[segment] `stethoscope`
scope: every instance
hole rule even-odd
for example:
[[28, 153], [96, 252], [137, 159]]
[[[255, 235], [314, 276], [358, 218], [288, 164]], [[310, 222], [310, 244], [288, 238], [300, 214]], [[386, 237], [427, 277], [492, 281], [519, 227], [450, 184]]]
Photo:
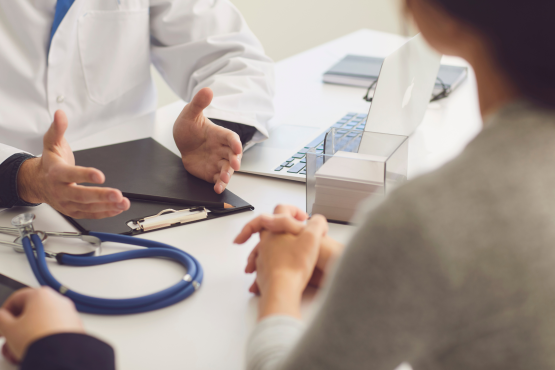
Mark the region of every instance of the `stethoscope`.
[[[199, 289], [203, 278], [203, 269], [197, 260], [186, 252], [163, 243], [121, 235], [96, 232], [91, 232], [87, 235], [75, 232], [51, 232], [35, 231], [33, 224], [36, 215], [29, 213], [25, 213], [13, 218], [11, 222], [15, 228], [5, 227], [0, 227], [0, 233], [19, 237], [13, 242], [0, 241], [0, 244], [11, 246], [18, 252], [25, 253], [35, 277], [41, 285], [48, 286], [69, 298], [74, 302], [78, 311], [86, 313], [109, 315], [117, 315], [139, 313], [160, 309], [182, 301]], [[161, 257], [176, 261], [186, 268], [187, 273], [181, 281], [171, 287], [156, 293], [141, 297], [125, 299], [106, 299], [87, 296], [71, 290], [56, 280], [49, 270], [46, 261], [47, 257], [56, 259], [59, 264], [73, 266], [93, 266], [140, 258]], [[95, 246], [95, 251], [83, 254], [55, 253], [45, 251], [43, 242], [48, 237], [78, 238]], [[146, 248], [105, 255], [100, 255], [100, 247], [102, 242], [112, 242], [138, 246]]]

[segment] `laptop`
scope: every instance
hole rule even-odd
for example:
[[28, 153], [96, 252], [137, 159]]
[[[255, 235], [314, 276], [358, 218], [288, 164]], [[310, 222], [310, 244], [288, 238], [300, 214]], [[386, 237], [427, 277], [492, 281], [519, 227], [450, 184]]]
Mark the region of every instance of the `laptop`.
[[333, 128], [336, 128], [336, 142], [340, 143], [343, 151], [365, 152], [368, 148], [359, 147], [364, 131], [410, 136], [423, 119], [434, 88], [440, 65], [441, 55], [431, 49], [420, 34], [414, 37], [385, 59], [382, 65], [372, 103], [368, 114], [352, 112], [347, 114], [325, 130], [312, 127], [288, 125], [278, 126], [270, 132], [270, 138], [246, 151], [243, 157], [240, 172], [298, 181], [306, 182], [306, 154], [311, 147], [323, 152], [325, 135]]

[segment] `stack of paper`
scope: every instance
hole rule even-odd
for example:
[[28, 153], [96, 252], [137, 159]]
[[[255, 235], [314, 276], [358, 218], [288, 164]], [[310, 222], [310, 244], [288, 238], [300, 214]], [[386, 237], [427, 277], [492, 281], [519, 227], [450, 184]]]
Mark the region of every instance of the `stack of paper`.
[[311, 214], [321, 214], [331, 220], [348, 222], [354, 215], [359, 204], [370, 196], [385, 196], [385, 164], [387, 157], [340, 151], [326, 161], [315, 173], [315, 200]]

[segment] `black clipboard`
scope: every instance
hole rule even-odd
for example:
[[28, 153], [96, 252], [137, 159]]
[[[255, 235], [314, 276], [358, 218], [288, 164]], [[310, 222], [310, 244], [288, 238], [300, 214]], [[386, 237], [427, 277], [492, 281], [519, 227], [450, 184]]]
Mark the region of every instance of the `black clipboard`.
[[[147, 232], [133, 229], [128, 226], [129, 221], [156, 215], [166, 210], [180, 210], [202, 206], [209, 210], [207, 218], [192, 222], [199, 222], [242, 212], [254, 210], [254, 207], [227, 189], [221, 194], [215, 194], [212, 184], [197, 178], [186, 171], [179, 157], [151, 138], [138, 140], [74, 152], [76, 165], [96, 168], [102, 171], [106, 177], [106, 182], [100, 186], [119, 189], [131, 202], [130, 209], [114, 217], [99, 220], [85, 219], [75, 219], [65, 216], [82, 233], [93, 231], [132, 235]], [[224, 208], [224, 203], [230, 204], [234, 208]], [[177, 224], [168, 227], [181, 225]]]

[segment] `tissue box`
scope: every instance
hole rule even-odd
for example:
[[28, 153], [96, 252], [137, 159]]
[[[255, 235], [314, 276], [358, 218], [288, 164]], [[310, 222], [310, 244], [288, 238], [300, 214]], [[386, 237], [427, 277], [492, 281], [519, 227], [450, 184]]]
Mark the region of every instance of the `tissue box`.
[[[348, 136], [347, 132], [337, 132], [333, 129], [327, 136], [323, 151], [312, 147], [307, 154], [307, 213], [312, 214], [321, 214], [333, 222], [348, 223], [354, 215], [360, 203], [370, 197], [384, 198], [387, 193], [400, 184], [406, 181], [407, 175], [408, 151], [408, 138], [403, 136], [369, 132], [356, 132], [356, 136]], [[349, 139], [341, 141], [341, 136]]]

